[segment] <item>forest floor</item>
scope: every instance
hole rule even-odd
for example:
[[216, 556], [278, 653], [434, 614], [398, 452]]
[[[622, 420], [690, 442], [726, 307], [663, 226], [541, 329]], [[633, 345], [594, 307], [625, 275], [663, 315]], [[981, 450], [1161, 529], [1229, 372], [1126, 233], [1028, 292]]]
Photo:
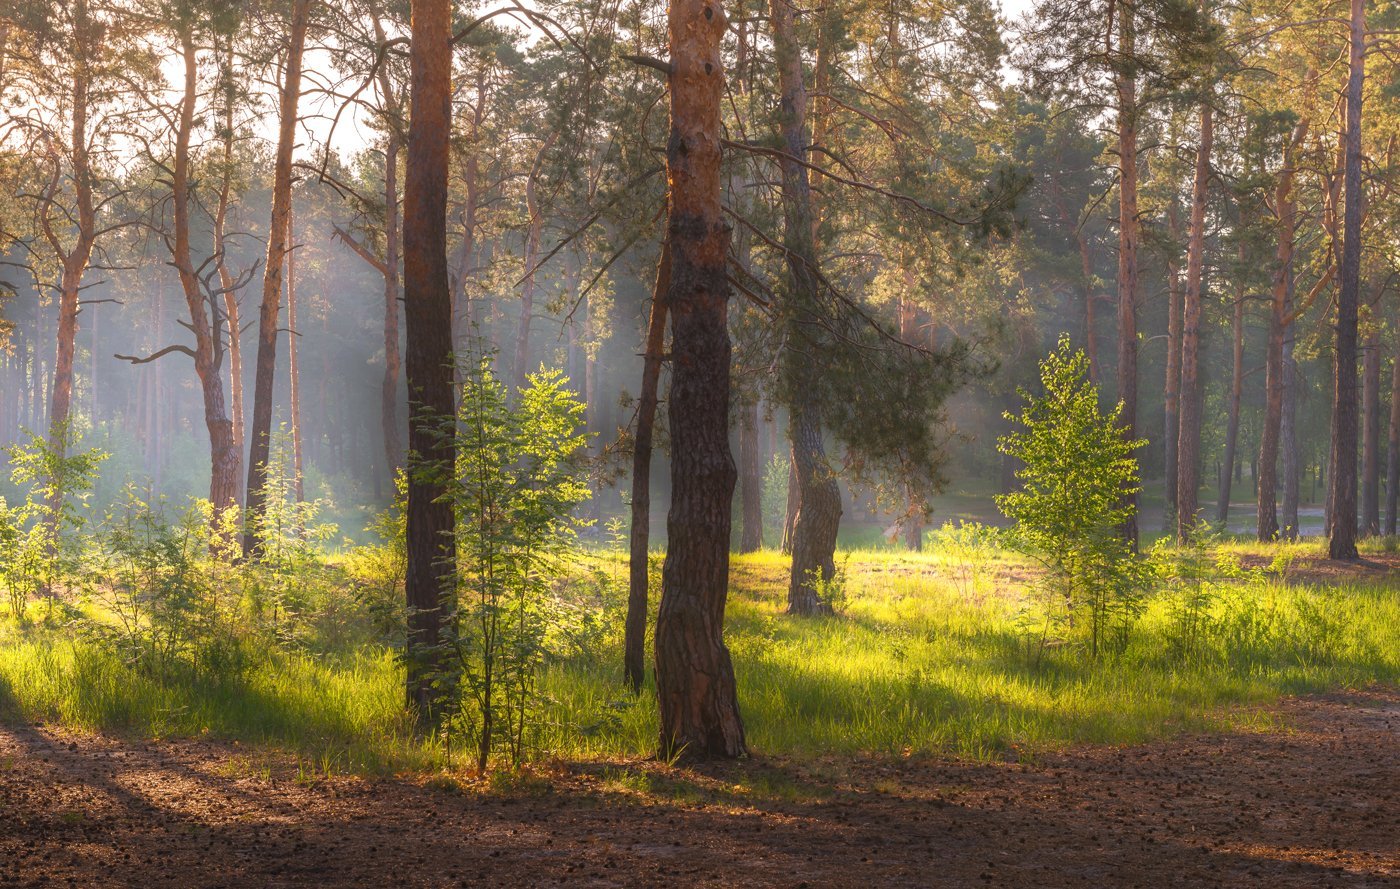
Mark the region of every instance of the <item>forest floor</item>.
[[438, 779], [312, 778], [294, 759], [206, 741], [126, 741], [15, 721], [0, 727], [0, 886], [264, 887], [281, 886], [781, 886], [1236, 887], [1400, 886], [1400, 691], [1379, 689], [1288, 699], [1270, 708], [1257, 732], [1190, 735], [1134, 746], [1076, 746], [1018, 761], [981, 763], [940, 758], [756, 758], [737, 764], [681, 769], [646, 762], [570, 765], [476, 788]]

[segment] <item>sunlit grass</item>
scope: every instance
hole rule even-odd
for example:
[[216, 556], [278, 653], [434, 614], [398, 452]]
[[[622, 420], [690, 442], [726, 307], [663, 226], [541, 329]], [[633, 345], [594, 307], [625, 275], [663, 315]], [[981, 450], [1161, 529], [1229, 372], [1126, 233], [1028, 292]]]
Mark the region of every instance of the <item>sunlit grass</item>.
[[[750, 747], [759, 753], [808, 757], [825, 754], [949, 754], [981, 758], [1021, 756], [1072, 743], [1132, 743], [1180, 731], [1247, 726], [1262, 717], [1252, 708], [1289, 694], [1400, 681], [1400, 580], [1322, 588], [1304, 583], [1240, 582], [1214, 606], [1220, 628], [1186, 657], [1174, 652], [1177, 630], [1171, 596], [1153, 598], [1124, 650], [1093, 661], [1071, 644], [1032, 658], [1020, 623], [1030, 566], [1006, 552], [962, 553], [861, 550], [846, 554], [849, 577], [846, 611], [835, 618], [799, 619], [784, 615], [787, 559], [773, 550], [735, 558], [727, 629]], [[324, 770], [421, 770], [449, 764], [445, 738], [414, 742], [402, 702], [402, 669], [390, 648], [376, 645], [349, 652], [310, 654], [274, 649], [255, 659], [242, 682], [158, 681], [63, 628], [8, 625], [0, 630], [0, 707], [13, 716], [148, 736], [213, 736], [269, 744], [313, 758]], [[602, 598], [603, 631], [550, 662], [542, 679], [543, 707], [534, 746], [540, 757], [578, 760], [644, 757], [656, 748], [657, 718], [651, 689], [634, 698], [623, 685], [620, 649], [625, 566], [619, 555], [593, 555], [590, 567], [614, 585]], [[1257, 554], [1254, 544], [1225, 544], [1234, 555]], [[1300, 557], [1316, 551], [1316, 542], [1293, 545]]]

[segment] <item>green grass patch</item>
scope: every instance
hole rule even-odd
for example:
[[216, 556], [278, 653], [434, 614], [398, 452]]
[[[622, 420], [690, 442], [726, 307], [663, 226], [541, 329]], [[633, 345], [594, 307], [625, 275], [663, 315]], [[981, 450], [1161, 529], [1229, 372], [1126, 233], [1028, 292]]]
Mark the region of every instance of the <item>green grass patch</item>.
[[[1154, 596], [1124, 649], [1093, 660], [1076, 644], [1053, 647], [1037, 662], [1029, 655], [1021, 618], [1029, 567], [1007, 553], [851, 551], [846, 612], [833, 618], [799, 619], [784, 615], [787, 559], [771, 550], [735, 559], [727, 628], [750, 746], [755, 752], [810, 759], [831, 754], [949, 754], [977, 758], [1021, 757], [1072, 743], [1133, 743], [1181, 731], [1269, 725], [1258, 708], [1284, 695], [1400, 681], [1400, 582], [1388, 579], [1330, 587], [1254, 579], [1223, 584], [1211, 610], [1210, 627], [1187, 656], [1179, 650], [1178, 602], [1170, 592]], [[414, 742], [403, 704], [402, 668], [387, 645], [361, 643], [351, 650], [311, 651], [272, 645], [253, 658], [240, 680], [156, 678], [61, 624], [0, 625], [0, 709], [10, 718], [59, 721], [74, 727], [139, 735], [229, 738], [294, 751], [307, 776], [339, 772], [429, 771], [462, 766], [467, 758], [451, 738]], [[654, 751], [658, 732], [654, 695], [627, 693], [621, 672], [622, 566], [614, 554], [591, 566], [618, 579], [601, 594], [591, 586], [587, 606], [598, 618], [595, 631], [563, 643], [542, 677], [543, 704], [531, 748], [540, 759], [633, 761]], [[645, 790], [659, 779], [625, 769], [608, 778], [622, 789]], [[735, 791], [782, 797], [789, 789], [764, 786]], [[1249, 544], [1230, 544], [1242, 555], [1255, 552]]]

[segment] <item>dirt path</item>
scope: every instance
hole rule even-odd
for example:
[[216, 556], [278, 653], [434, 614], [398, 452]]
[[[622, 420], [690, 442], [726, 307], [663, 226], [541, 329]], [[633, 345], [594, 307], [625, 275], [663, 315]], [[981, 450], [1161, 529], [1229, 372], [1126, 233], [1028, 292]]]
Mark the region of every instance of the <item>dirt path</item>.
[[1088, 887], [1249, 886], [1272, 887], [1400, 887], [1400, 693], [1375, 691], [1289, 701], [1280, 708], [1289, 732], [1195, 737], [1135, 747], [1079, 749], [1028, 764], [829, 762], [799, 765], [763, 760], [691, 773], [639, 765], [630, 784], [600, 766], [561, 773], [553, 789], [510, 797], [386, 780], [337, 779], [300, 783], [284, 761], [268, 775], [245, 766], [237, 748], [200, 742], [134, 743], [70, 735], [45, 726], [0, 727], [0, 886], [262, 887], [501, 886], [927, 886]]

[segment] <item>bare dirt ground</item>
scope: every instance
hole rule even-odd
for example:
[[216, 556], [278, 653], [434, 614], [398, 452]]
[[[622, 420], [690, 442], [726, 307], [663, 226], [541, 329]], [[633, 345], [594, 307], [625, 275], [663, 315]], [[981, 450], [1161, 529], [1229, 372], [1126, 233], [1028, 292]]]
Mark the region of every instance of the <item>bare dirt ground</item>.
[[1275, 712], [1285, 729], [1262, 733], [1194, 736], [1140, 746], [1078, 748], [1025, 763], [847, 760], [794, 763], [760, 757], [737, 765], [686, 770], [632, 763], [632, 781], [617, 781], [618, 765], [565, 768], [508, 792], [453, 789], [429, 782], [348, 778], [301, 780], [287, 759], [254, 759], [235, 746], [193, 741], [143, 743], [75, 735], [47, 726], [0, 726], [0, 885], [133, 887], [776, 886], [1238, 887], [1400, 887], [1400, 691], [1374, 690], [1286, 701]]

